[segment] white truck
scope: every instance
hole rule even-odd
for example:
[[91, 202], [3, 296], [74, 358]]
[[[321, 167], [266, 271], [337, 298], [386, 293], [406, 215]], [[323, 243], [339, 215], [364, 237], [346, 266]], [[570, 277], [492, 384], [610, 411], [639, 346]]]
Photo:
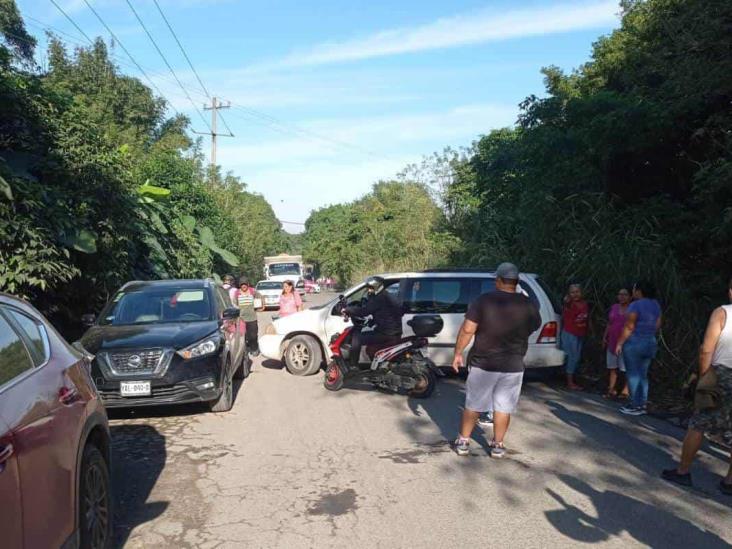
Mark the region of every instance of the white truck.
[[296, 284], [304, 278], [304, 270], [303, 259], [301, 255], [289, 255], [284, 253], [274, 256], [269, 256], [264, 258], [264, 275], [267, 280], [283, 282], [289, 280]]

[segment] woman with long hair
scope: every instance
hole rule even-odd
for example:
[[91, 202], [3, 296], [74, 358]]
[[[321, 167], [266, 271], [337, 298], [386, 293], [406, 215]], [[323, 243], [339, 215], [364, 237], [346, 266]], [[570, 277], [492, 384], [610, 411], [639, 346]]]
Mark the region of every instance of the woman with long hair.
[[651, 283], [644, 281], [638, 281], [633, 286], [633, 301], [628, 307], [623, 331], [616, 345], [615, 351], [617, 355], [622, 354], [625, 365], [630, 393], [631, 402], [619, 410], [622, 414], [638, 416], [645, 414], [649, 388], [648, 375], [651, 364], [657, 353], [657, 345], [656, 334], [660, 328], [662, 319], [661, 308], [655, 297], [655, 290]]
[[283, 288], [279, 303], [279, 316], [284, 317], [303, 310], [303, 305], [302, 300], [299, 295], [295, 290], [295, 284], [291, 281], [288, 280], [283, 283]]

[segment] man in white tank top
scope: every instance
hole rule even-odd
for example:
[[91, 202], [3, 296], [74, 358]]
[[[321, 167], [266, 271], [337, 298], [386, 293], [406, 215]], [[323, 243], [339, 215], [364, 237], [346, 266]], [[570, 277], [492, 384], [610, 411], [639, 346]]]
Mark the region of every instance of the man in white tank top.
[[[717, 387], [721, 394], [720, 404], [712, 409], [695, 411], [689, 423], [689, 428], [683, 443], [681, 459], [678, 467], [662, 471], [662, 477], [668, 481], [687, 486], [692, 486], [690, 467], [703, 442], [704, 433], [714, 434], [723, 437], [728, 444], [732, 442], [732, 305], [725, 305], [716, 309], [711, 315], [700, 351], [699, 379], [712, 368], [717, 376]], [[732, 455], [731, 453], [729, 470], [725, 478], [720, 481], [719, 488], [723, 494], [732, 496]], [[732, 303], [732, 279], [730, 279], [728, 287], [729, 298]]]

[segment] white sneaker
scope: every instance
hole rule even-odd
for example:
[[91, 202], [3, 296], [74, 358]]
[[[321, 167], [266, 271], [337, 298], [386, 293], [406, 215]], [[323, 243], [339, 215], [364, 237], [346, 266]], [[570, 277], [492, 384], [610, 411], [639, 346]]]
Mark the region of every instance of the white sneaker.
[[490, 449], [490, 457], [499, 459], [504, 457], [506, 453], [505, 447], [503, 443], [498, 443], [493, 440], [489, 443]]

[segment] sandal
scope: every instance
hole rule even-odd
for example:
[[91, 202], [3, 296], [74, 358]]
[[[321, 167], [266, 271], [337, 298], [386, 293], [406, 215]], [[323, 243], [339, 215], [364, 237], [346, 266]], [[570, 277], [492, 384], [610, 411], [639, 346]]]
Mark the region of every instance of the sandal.
[[602, 395], [604, 399], [612, 400], [617, 399], [618, 395], [617, 391], [613, 390], [611, 390]]

